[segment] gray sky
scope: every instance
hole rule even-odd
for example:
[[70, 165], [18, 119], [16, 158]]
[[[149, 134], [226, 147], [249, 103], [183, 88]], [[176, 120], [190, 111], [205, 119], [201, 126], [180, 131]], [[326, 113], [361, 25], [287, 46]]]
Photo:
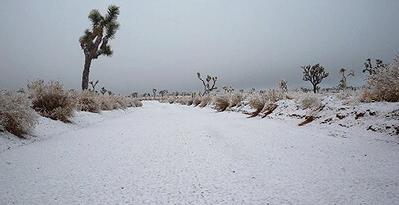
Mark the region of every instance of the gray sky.
[[92, 64], [90, 79], [100, 80], [99, 84], [117, 92], [128, 93], [132, 91], [149, 91], [153, 88], [173, 90], [201, 90], [201, 84], [196, 78], [196, 71], [219, 76], [219, 87], [230, 85], [236, 88], [269, 88], [275, 86], [278, 79], [287, 79], [289, 87], [309, 86], [308, 82], [302, 82], [300, 65], [320, 63], [330, 72], [330, 76], [321, 86], [336, 85], [338, 81], [338, 69], [343, 66], [356, 71], [358, 76], [350, 82], [360, 84], [364, 76], [360, 73], [365, 59], [369, 57], [380, 58], [389, 63], [399, 51], [398, 0], [247, 0], [156, 0], [126, 1], [38, 0], [2, 0], [0, 10], [1, 27], [0, 32], [0, 89], [14, 89], [22, 87], [31, 79], [59, 80], [68, 88], [80, 88], [83, 59], [83, 53], [77, 40], [90, 25], [87, 15], [91, 9], [97, 8], [103, 13], [111, 3], [120, 6], [121, 12], [119, 20], [121, 27], [111, 44], [115, 52], [111, 58], [101, 57]]

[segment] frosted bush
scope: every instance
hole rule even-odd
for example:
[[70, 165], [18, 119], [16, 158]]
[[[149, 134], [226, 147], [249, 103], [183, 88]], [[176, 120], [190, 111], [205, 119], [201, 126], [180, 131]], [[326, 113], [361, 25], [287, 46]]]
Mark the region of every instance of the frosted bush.
[[218, 96], [217, 98], [216, 96], [215, 103], [215, 109], [220, 112], [222, 112], [226, 110], [229, 106], [229, 97], [227, 96]]
[[200, 96], [196, 96], [193, 100], [193, 104], [194, 106], [198, 106], [201, 102], [201, 97]]
[[91, 91], [87, 90], [85, 90], [77, 96], [77, 109], [81, 111], [84, 111], [98, 113], [100, 112], [100, 103], [98, 99], [98, 95]]
[[265, 105], [266, 101], [262, 96], [254, 95], [255, 96], [251, 96], [249, 102], [248, 102], [250, 107], [256, 110], [262, 110]]
[[272, 102], [276, 102], [285, 98], [285, 94], [281, 91], [273, 89], [270, 90], [265, 93], [265, 97], [268, 101]]
[[231, 95], [230, 98], [230, 105], [228, 106], [233, 107], [240, 105], [243, 99], [243, 98], [242, 94], [238, 93]]
[[306, 95], [302, 98], [300, 100], [300, 104], [302, 108], [303, 109], [307, 109], [316, 108], [321, 106], [321, 102], [317, 96], [308, 94], [309, 95]]
[[75, 107], [75, 102], [71, 94], [63, 89], [62, 85], [58, 82], [53, 81], [46, 83], [43, 81], [34, 81], [28, 85], [29, 90], [32, 98], [32, 107], [41, 115], [56, 120], [60, 120], [64, 122], [69, 122], [69, 118], [73, 116], [73, 111]]
[[5, 130], [19, 137], [23, 137], [24, 134], [27, 134], [33, 129], [37, 122], [37, 118], [38, 116], [36, 112], [30, 107], [31, 103], [26, 95], [21, 93], [12, 93], [0, 92], [0, 130]]
[[377, 69], [375, 74], [370, 75], [368, 79], [368, 84], [370, 87], [364, 90], [361, 99], [367, 102], [374, 101], [378, 101], [399, 102], [399, 57], [397, 57], [392, 64], [386, 67]]

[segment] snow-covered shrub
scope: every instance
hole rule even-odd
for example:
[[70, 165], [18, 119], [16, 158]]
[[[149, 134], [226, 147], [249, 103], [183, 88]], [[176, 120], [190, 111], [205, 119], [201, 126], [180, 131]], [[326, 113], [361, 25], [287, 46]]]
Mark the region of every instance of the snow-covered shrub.
[[133, 99], [132, 102], [135, 108], [136, 107], [142, 107], [143, 105], [143, 103], [139, 100], [137, 99]]
[[276, 102], [285, 98], [285, 94], [281, 91], [274, 89], [272, 89], [270, 90], [265, 93], [265, 97], [268, 101], [272, 102]]
[[362, 95], [361, 100], [366, 102], [373, 101], [378, 101], [399, 102], [399, 57], [397, 57], [391, 65], [377, 69], [376, 69], [375, 73], [370, 75], [368, 79], [368, 84], [370, 87], [365, 89]]
[[201, 102], [201, 97], [200, 96], [196, 96], [193, 100], [193, 104], [194, 106], [198, 106]]
[[201, 97], [201, 101], [199, 105], [199, 107], [204, 107], [208, 105], [208, 103], [209, 105], [212, 99], [210, 96], [206, 95]]
[[215, 102], [215, 109], [220, 112], [222, 112], [226, 110], [228, 108], [230, 103], [229, 102], [229, 97], [224, 95], [222, 96], [220, 96], [216, 97]]
[[38, 115], [31, 107], [31, 103], [26, 95], [21, 93], [12, 93], [0, 92], [0, 130], [5, 130], [19, 137], [23, 137], [24, 134], [28, 134], [36, 124]]
[[91, 91], [87, 90], [85, 90], [77, 96], [77, 109], [81, 111], [85, 111], [89, 112], [98, 113], [100, 112], [100, 103], [98, 99], [98, 95], [95, 93]]
[[230, 105], [228, 106], [233, 107], [240, 105], [240, 104], [243, 99], [243, 95], [240, 93], [234, 93], [236, 94], [232, 94], [230, 97]]
[[256, 110], [262, 110], [265, 105], [266, 101], [262, 96], [253, 95], [255, 96], [251, 96], [250, 101], [249, 99], [249, 103], [248, 101], [250, 107]]
[[300, 99], [300, 104], [302, 108], [303, 109], [307, 109], [316, 108], [321, 106], [321, 102], [319, 98], [318, 97], [314, 95], [309, 94]]
[[41, 115], [56, 120], [60, 120], [64, 122], [69, 122], [69, 118], [72, 117], [75, 106], [75, 102], [73, 98], [68, 91], [64, 90], [62, 85], [59, 82], [53, 81], [47, 83], [40, 81], [35, 81], [29, 84], [28, 87], [30, 91], [32, 99], [32, 107]]

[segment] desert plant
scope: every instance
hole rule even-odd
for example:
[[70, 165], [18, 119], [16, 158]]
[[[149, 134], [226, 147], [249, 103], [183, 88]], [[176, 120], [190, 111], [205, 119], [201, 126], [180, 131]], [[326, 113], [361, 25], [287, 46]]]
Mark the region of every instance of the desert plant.
[[232, 107], [239, 106], [243, 99], [243, 95], [240, 93], [234, 93], [236, 94], [232, 94], [230, 97], [230, 103], [229, 107]]
[[72, 96], [68, 92], [64, 90], [62, 85], [59, 82], [53, 81], [47, 83], [40, 81], [35, 81], [29, 84], [28, 87], [30, 91], [32, 99], [32, 108], [36, 110], [39, 114], [45, 117], [48, 117], [55, 120], [60, 120], [64, 122], [69, 122], [69, 118], [72, 117], [75, 106], [75, 102]]
[[211, 97], [209, 96], [202, 96], [200, 99], [201, 101], [199, 105], [199, 107], [203, 108], [204, 107], [208, 105], [211, 101]]
[[157, 89], [154, 88], [152, 91], [153, 91], [153, 97], [155, 100]]
[[24, 138], [24, 134], [28, 134], [33, 129], [37, 122], [37, 118], [38, 116], [36, 112], [31, 108], [31, 103], [25, 93], [5, 92], [0, 92], [0, 130], [5, 130], [19, 137]]
[[328, 77], [329, 73], [325, 71], [324, 67], [319, 64], [315, 64], [315, 65], [311, 66], [313, 65], [301, 66], [301, 67], [303, 70], [303, 80], [305, 81], [309, 81], [313, 86], [313, 92], [316, 93], [319, 89], [318, 85], [319, 85], [324, 78]]
[[102, 55], [111, 56], [113, 52], [108, 42], [115, 37], [116, 32], [119, 28], [119, 24], [117, 20], [119, 13], [119, 7], [112, 5], [108, 7], [108, 11], [106, 15], [102, 16], [99, 11], [95, 9], [90, 12], [88, 17], [92, 24], [92, 30], [86, 29], [83, 36], [81, 36], [79, 40], [81, 48], [84, 52], [85, 60], [84, 67], [82, 75], [82, 90], [88, 89], [89, 77], [90, 69], [92, 61]]
[[321, 106], [321, 102], [317, 96], [313, 95], [305, 95], [304, 97], [300, 99], [300, 104], [303, 110], [304, 109], [313, 109]]
[[204, 81], [202, 78], [200, 73], [198, 71], [197, 75], [198, 79], [202, 82], [204, 87], [204, 91], [202, 95], [208, 94], [212, 91], [217, 89], [216, 84], [217, 78], [218, 77], [214, 76], [207, 75], [207, 77]]
[[346, 74], [347, 69], [343, 68], [342, 67], [339, 71], [339, 72], [341, 75], [341, 79], [339, 83], [338, 88], [342, 89], [346, 89], [347, 87], [347, 78], [350, 76], [354, 76], [354, 71], [350, 71], [347, 73]]
[[287, 92], [288, 91], [287, 82], [286, 80], [280, 80], [278, 83], [279, 87], [282, 92]]
[[285, 94], [281, 91], [275, 89], [271, 89], [271, 90], [266, 91], [264, 95], [267, 100], [271, 102], [276, 102], [285, 98]]
[[169, 92], [166, 90], [163, 90], [159, 91], [159, 93], [163, 99], [164, 96], [165, 95]]
[[90, 81], [89, 84], [91, 85], [92, 89], [91, 91], [96, 92], [95, 87], [96, 89], [96, 87], [99, 82], [99, 80], [95, 81], [94, 83], [94, 81]]
[[378, 70], [383, 69], [381, 68], [385, 68], [389, 65], [383, 63], [383, 61], [379, 59], [376, 59], [375, 61], [375, 65], [373, 65], [371, 60], [370, 58], [365, 60], [367, 61], [364, 63], [364, 67], [365, 67], [362, 71], [363, 73], [367, 72], [370, 75], [376, 74]]
[[222, 112], [226, 110], [229, 106], [229, 100], [228, 96], [218, 96], [217, 98], [216, 96], [215, 103], [215, 108], [218, 112]]
[[256, 110], [251, 113], [247, 113], [251, 116], [248, 117], [256, 117], [263, 109], [265, 105], [266, 101], [262, 96], [252, 96], [249, 101], [249, 106], [254, 109]]
[[100, 103], [98, 99], [100, 97], [94, 93], [94, 92], [86, 90], [84, 90], [83, 92], [79, 94], [78, 99], [77, 105], [77, 109], [81, 111], [85, 111], [89, 112], [98, 113], [100, 112]]
[[364, 101], [378, 101], [399, 102], [399, 57], [396, 57], [392, 63], [388, 66], [381, 66], [373, 70], [373, 74], [368, 76], [368, 83], [369, 87], [364, 90], [361, 100]]
[[193, 100], [193, 104], [194, 106], [198, 106], [201, 102], [201, 97], [199, 96], [195, 96]]

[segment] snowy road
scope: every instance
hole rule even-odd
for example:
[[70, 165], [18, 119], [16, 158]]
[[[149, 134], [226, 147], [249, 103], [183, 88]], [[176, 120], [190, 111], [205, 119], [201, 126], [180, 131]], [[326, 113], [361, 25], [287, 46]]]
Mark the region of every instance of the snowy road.
[[217, 113], [213, 110], [147, 102], [144, 106], [117, 118], [106, 120], [82, 129], [67, 132], [49, 139], [17, 148], [0, 154], [0, 204], [200, 204], [399, 204], [399, 144], [378, 140], [374, 136], [362, 136], [362, 132], [344, 133], [332, 133], [326, 129], [319, 129], [319, 126], [297, 127], [296, 122], [267, 119], [246, 119], [244, 115], [239, 113]]

